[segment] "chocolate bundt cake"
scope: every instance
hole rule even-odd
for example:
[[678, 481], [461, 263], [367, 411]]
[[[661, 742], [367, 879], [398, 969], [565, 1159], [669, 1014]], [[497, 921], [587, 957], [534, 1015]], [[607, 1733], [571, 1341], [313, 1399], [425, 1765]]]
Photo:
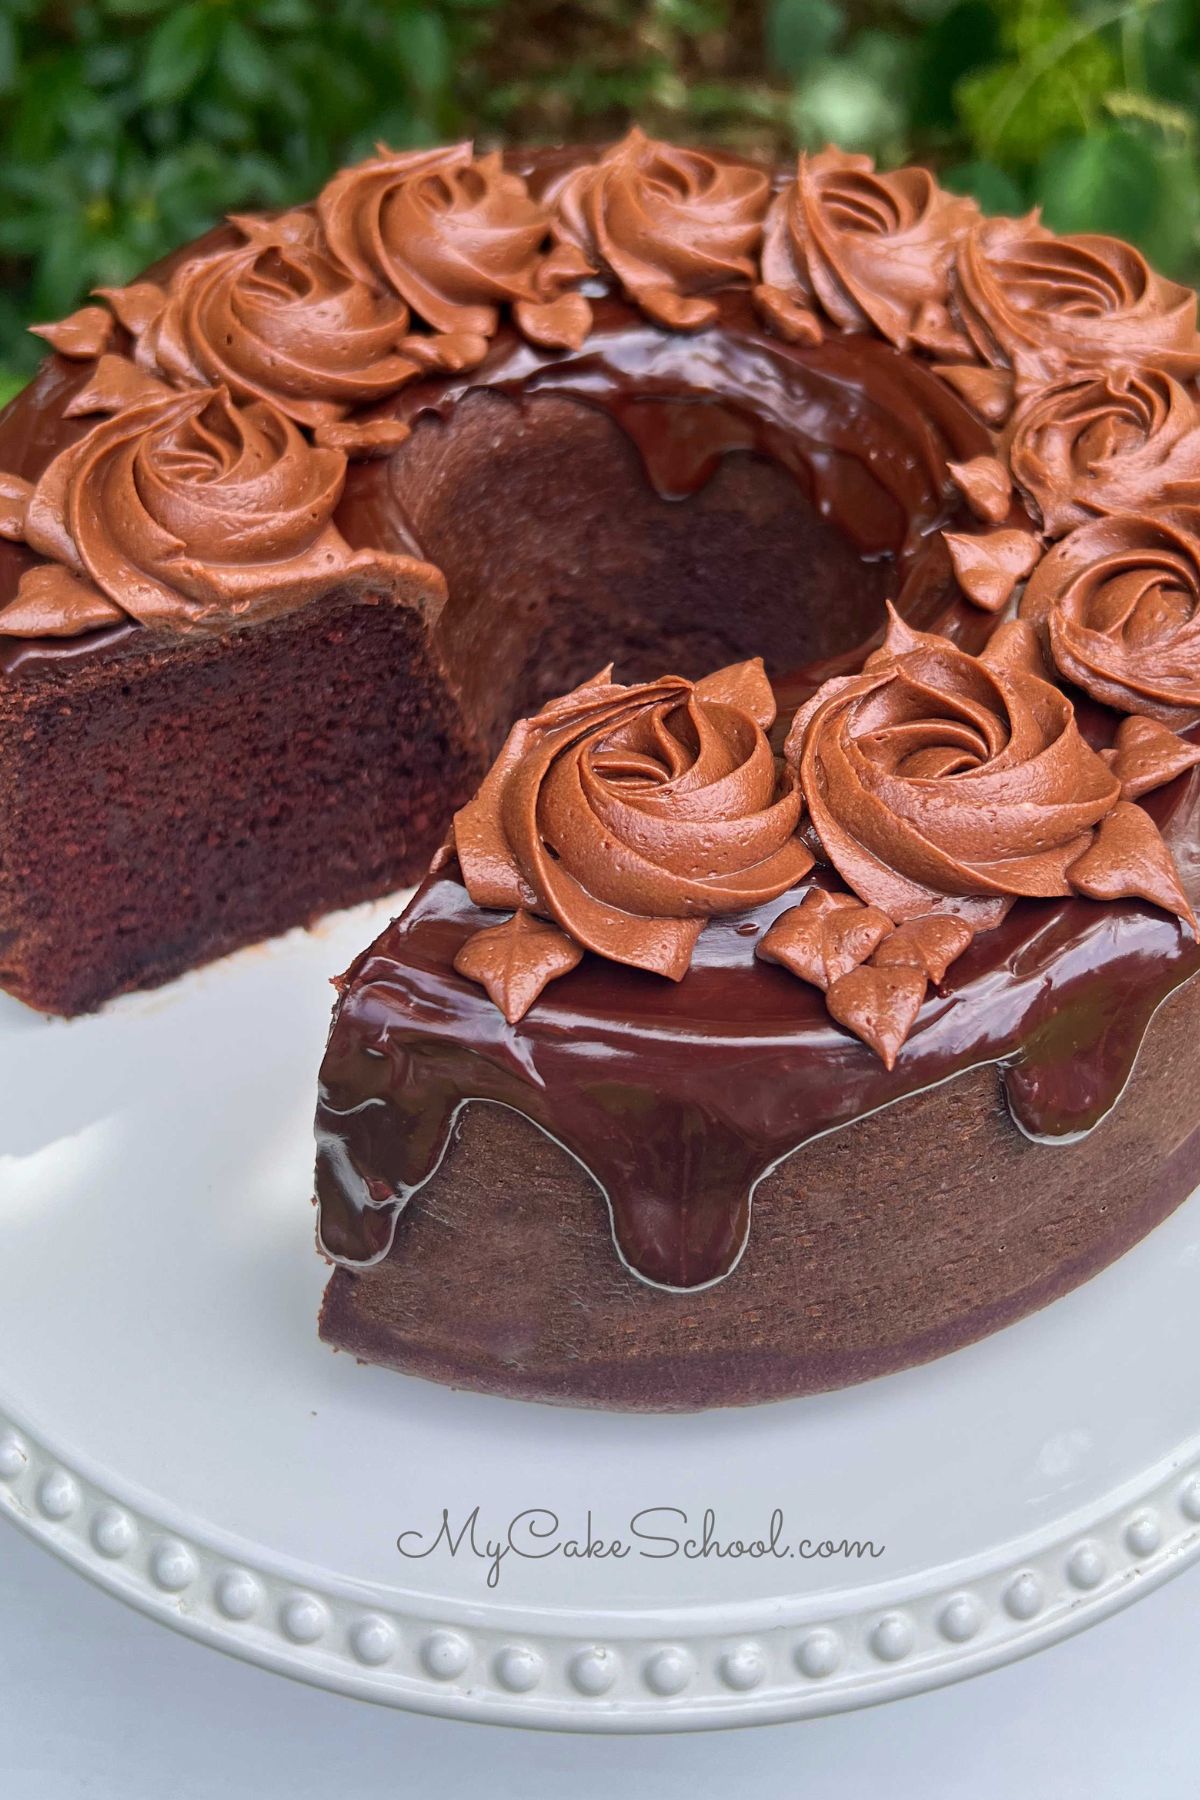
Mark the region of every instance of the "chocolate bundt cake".
[[1064, 1292], [1132, 1245], [1200, 1179], [1200, 1093], [1195, 1072], [1200, 723], [1200, 350], [1194, 297], [1111, 238], [1057, 238], [1035, 220], [988, 219], [917, 168], [886, 174], [832, 149], [781, 172], [631, 134], [610, 149], [475, 156], [470, 147], [380, 156], [336, 176], [310, 209], [239, 219], [42, 333], [56, 353], [0, 425], [0, 982], [32, 1005], [68, 1013], [430, 870], [412, 903], [342, 979], [318, 1105], [319, 1243], [336, 1265], [321, 1318], [327, 1341], [393, 1367], [509, 1395], [664, 1410], [800, 1394], [904, 1366], [974, 1339]]

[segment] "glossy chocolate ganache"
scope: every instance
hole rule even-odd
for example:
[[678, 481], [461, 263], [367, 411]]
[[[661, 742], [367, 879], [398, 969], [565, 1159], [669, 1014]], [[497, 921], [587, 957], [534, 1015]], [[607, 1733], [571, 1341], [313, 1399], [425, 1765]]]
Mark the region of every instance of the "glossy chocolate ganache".
[[[1015, 336], [1015, 360], [952, 304], [954, 234], [971, 230], [970, 210], [910, 171], [898, 190], [932, 256], [912, 288], [876, 297], [859, 262], [840, 284], [829, 271], [818, 176], [810, 164], [775, 205], [758, 304], [791, 353], [750, 329], [736, 293], [708, 314], [728, 335], [712, 352], [703, 335], [661, 340], [624, 322], [609, 335], [602, 302], [583, 352], [538, 370], [528, 348], [493, 364], [498, 391], [566, 391], [611, 410], [633, 434], [660, 492], [685, 494], [730, 447], [769, 451], [888, 574], [893, 626], [767, 687], [749, 666], [707, 678], [750, 688], [758, 741], [713, 752], [687, 682], [621, 690], [607, 672], [517, 729], [415, 902], [348, 973], [323, 1071], [318, 1123], [322, 1247], [349, 1268], [385, 1259], [403, 1206], [440, 1166], [466, 1103], [485, 1100], [519, 1111], [572, 1153], [606, 1196], [621, 1258], [648, 1283], [694, 1290], [728, 1275], [745, 1245], [755, 1184], [810, 1140], [974, 1067], [994, 1063], [1014, 1122], [1032, 1140], [1067, 1143], [1090, 1131], [1118, 1100], [1156, 1007], [1196, 970], [1196, 745], [1164, 728], [1192, 722], [1163, 695], [1182, 692], [1200, 582], [1179, 541], [1190, 521], [1144, 521], [1150, 499], [1197, 492], [1194, 312], [1171, 290], [1161, 331], [1178, 358], [1082, 375], [1044, 346], [1056, 383]], [[1082, 523], [1131, 548], [1128, 572], [1095, 573], [1100, 599], [1075, 599], [1044, 543]], [[828, 158], [848, 235], [871, 248], [900, 222], [862, 167]], [[1070, 620], [1103, 662], [1138, 671], [1122, 702], [1067, 662]], [[1114, 343], [1161, 327], [1127, 319], [1117, 278], [1131, 282], [1130, 311], [1158, 319], [1122, 246], [1114, 276]], [[1053, 297], [1055, 241], [1029, 225], [1035, 306]], [[858, 335], [881, 316], [892, 339], [953, 361], [931, 383], [927, 365]], [[1061, 288], [1096, 279], [1100, 246], [1059, 251]], [[407, 419], [462, 403], [462, 378], [411, 396]], [[772, 722], [781, 772], [763, 788], [752, 781]], [[707, 402], [684, 421], [653, 399], [704, 392]], [[924, 441], [898, 450], [897, 435], [914, 416]]]
[[[348, 972], [323, 1069], [318, 1125], [322, 1246], [336, 1260], [358, 1267], [386, 1257], [402, 1206], [441, 1163], [463, 1104], [487, 1099], [523, 1113], [576, 1156], [608, 1199], [619, 1253], [643, 1279], [672, 1288], [696, 1288], [730, 1273], [745, 1245], [755, 1184], [811, 1139], [980, 1064], [995, 1064], [1014, 1121], [1030, 1138], [1063, 1143], [1091, 1130], [1119, 1099], [1154, 1010], [1200, 966], [1186, 895], [1198, 896], [1196, 782], [1174, 778], [1137, 811], [1174, 857], [1122, 841], [1121, 776], [1137, 790], [1137, 737], [1106, 760], [1070, 733], [1070, 763], [1087, 765], [1086, 785], [1063, 767], [1058, 795], [1040, 793], [1048, 726], [1005, 768], [1006, 742], [981, 760], [976, 744], [964, 754], [1003, 797], [988, 856], [958, 877], [960, 910], [940, 912], [928, 892], [895, 893], [911, 879], [884, 868], [879, 895], [907, 925], [842, 886], [857, 864], [831, 828], [813, 846], [831, 862], [814, 866], [804, 833], [783, 836], [798, 801], [798, 784], [770, 799], [750, 778], [762, 751], [728, 743], [712, 767], [703, 735], [681, 727], [675, 748], [659, 739], [673, 684], [626, 692], [602, 683], [571, 700], [591, 713], [589, 809], [559, 753], [532, 802], [537, 757], [504, 759], [455, 826], [455, 845], [406, 911]], [[1012, 897], [1012, 890], [1063, 891], [1066, 855], [1086, 861], [1106, 831], [1115, 834], [1113, 861], [1091, 875], [1096, 889], [1155, 890], [1159, 902]], [[945, 702], [924, 721], [916, 757], [964, 758], [963, 707]], [[706, 790], [722, 783], [718, 838], [695, 857]], [[686, 789], [662, 838], [651, 829], [654, 797]], [[1200, 748], [1151, 740], [1175, 769], [1200, 759]], [[610, 723], [632, 704], [657, 715], [632, 734]], [[949, 781], [948, 842], [970, 849]], [[902, 866], [912, 826], [894, 813], [887, 826]], [[802, 928], [813, 911], [843, 928], [824, 937]], [[946, 655], [921, 643], [906, 653], [923, 688], [921, 659]], [[612, 799], [624, 788], [634, 802], [630, 819]], [[547, 708], [545, 761], [558, 729]], [[792, 726], [792, 768], [803, 766]], [[636, 784], [660, 756], [648, 789]]]
[[437, 1170], [471, 1101], [509, 1107], [569, 1150], [607, 1198], [620, 1255], [647, 1283], [694, 1290], [730, 1274], [745, 1244], [755, 1184], [805, 1143], [968, 1070], [994, 1064], [1016, 1125], [1039, 1142], [1088, 1133], [1117, 1102], [1155, 1009], [1196, 970], [1200, 419], [1196, 299], [1116, 239], [1054, 236], [1036, 220], [990, 220], [918, 169], [885, 174], [831, 149], [777, 173], [632, 133], [610, 149], [477, 157], [470, 146], [381, 156], [334, 179], [312, 208], [230, 226], [44, 333], [58, 356], [0, 431], [0, 668], [18, 684], [160, 643], [236, 642], [331, 601], [412, 611], [431, 666], [491, 769], [477, 794], [446, 793], [453, 834], [413, 903], [346, 975], [323, 1070], [318, 1125], [321, 1244], [350, 1270], [384, 1260], [406, 1202]]

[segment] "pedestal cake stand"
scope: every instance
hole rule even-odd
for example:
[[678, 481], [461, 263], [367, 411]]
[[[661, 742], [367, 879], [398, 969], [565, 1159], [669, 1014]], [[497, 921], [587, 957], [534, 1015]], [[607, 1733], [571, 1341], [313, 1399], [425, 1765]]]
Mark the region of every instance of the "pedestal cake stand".
[[881, 1701], [985, 1670], [1094, 1622], [1186, 1564], [1200, 1550], [1200, 1368], [1191, 1352], [1200, 1266], [1200, 1196], [1108, 1272], [1038, 1316], [936, 1364], [839, 1394], [729, 1413], [658, 1419], [549, 1409], [455, 1393], [355, 1364], [318, 1343], [314, 1322], [326, 1271], [313, 1249], [310, 1130], [314, 1085], [337, 973], [397, 905], [365, 907], [74, 1023], [48, 1022], [0, 999], [0, 1512], [102, 1586], [169, 1626], [272, 1669], [363, 1698], [456, 1717], [583, 1730], [683, 1729], [787, 1719]]

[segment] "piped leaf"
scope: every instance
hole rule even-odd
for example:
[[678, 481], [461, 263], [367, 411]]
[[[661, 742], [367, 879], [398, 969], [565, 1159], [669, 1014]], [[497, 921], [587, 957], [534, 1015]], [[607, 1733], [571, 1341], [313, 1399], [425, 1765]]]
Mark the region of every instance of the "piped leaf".
[[499, 925], [481, 929], [466, 940], [454, 958], [454, 968], [462, 976], [483, 986], [510, 1025], [519, 1022], [550, 982], [572, 970], [582, 959], [583, 949], [557, 926], [520, 909]]

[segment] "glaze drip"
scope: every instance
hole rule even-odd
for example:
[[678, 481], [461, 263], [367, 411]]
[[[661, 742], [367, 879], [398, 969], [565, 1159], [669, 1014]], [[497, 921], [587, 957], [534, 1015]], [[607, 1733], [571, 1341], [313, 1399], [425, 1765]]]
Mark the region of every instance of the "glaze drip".
[[[588, 958], [550, 987], [518, 1027], [509, 1026], [483, 990], [453, 973], [453, 959], [465, 939], [498, 916], [473, 907], [453, 865], [428, 879], [412, 904], [348, 973], [322, 1076], [317, 1122], [321, 1245], [338, 1262], [359, 1267], [385, 1257], [406, 1200], [436, 1171], [450, 1144], [458, 1111], [469, 1101], [511, 1106], [565, 1146], [588, 1170], [609, 1205], [619, 1254], [640, 1278], [666, 1288], [697, 1289], [731, 1272], [746, 1240], [754, 1187], [767, 1171], [817, 1136], [979, 1065], [994, 1064], [1012, 1117], [1028, 1137], [1062, 1143], [1090, 1131], [1119, 1099], [1152, 1016], [1167, 995], [1200, 969], [1200, 946], [1167, 915], [1139, 902], [1027, 901], [971, 944], [929, 996], [892, 1072], [830, 1022], [821, 993], [755, 956], [755, 946], [774, 918], [796, 904], [795, 892], [704, 930], [685, 986]], [[1200, 895], [1195, 841], [1200, 815], [1200, 782], [1193, 773], [1151, 797], [1146, 808], [1162, 827], [1193, 903]]]

